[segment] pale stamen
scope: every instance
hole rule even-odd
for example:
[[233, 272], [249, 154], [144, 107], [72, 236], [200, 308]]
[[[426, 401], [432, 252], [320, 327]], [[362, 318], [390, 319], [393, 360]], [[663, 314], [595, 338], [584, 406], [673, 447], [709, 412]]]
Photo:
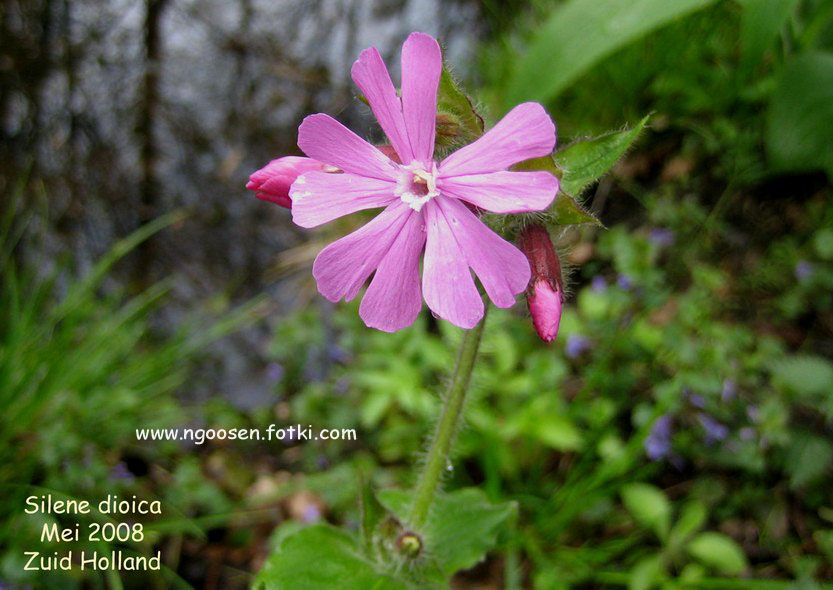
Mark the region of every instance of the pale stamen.
[[410, 166], [401, 166], [401, 173], [394, 193], [416, 211], [420, 211], [424, 204], [440, 194], [436, 186], [436, 176], [437, 172], [436, 165], [432, 163], [432, 172], [426, 171], [423, 164], [415, 161]]

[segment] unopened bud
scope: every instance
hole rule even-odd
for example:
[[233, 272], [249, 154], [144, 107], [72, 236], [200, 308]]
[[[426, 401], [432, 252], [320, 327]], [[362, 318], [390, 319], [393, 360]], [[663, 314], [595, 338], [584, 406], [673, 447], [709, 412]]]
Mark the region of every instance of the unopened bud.
[[461, 134], [461, 126], [457, 117], [449, 113], [438, 113], [436, 117], [436, 136], [438, 141], [449, 140], [454, 140]]
[[268, 164], [251, 175], [246, 188], [255, 192], [258, 199], [275, 203], [286, 208], [290, 208], [292, 203], [289, 193], [290, 186], [301, 174], [311, 171], [328, 171], [328, 167], [314, 159], [303, 157], [287, 156], [273, 160]]
[[396, 548], [399, 553], [407, 557], [412, 558], [417, 557], [420, 553], [422, 549], [422, 540], [416, 533], [409, 531], [405, 531], [396, 540]]
[[378, 149], [393, 161], [399, 164], [402, 163], [398, 155], [395, 150], [391, 145], [386, 144], [382, 144], [375, 147]]
[[534, 327], [540, 338], [547, 342], [552, 342], [557, 336], [562, 312], [563, 294], [560, 263], [547, 229], [541, 225], [536, 224], [525, 227], [520, 237], [520, 246], [529, 261], [531, 272], [531, 277], [527, 292], [527, 301]]

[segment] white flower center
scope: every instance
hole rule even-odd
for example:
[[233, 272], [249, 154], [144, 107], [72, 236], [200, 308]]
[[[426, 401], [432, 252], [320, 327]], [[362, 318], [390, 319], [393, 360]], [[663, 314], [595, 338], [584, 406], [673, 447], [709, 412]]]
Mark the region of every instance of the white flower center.
[[436, 184], [437, 178], [437, 168], [435, 162], [431, 163], [430, 172], [426, 170], [427, 166], [420, 162], [416, 161], [407, 166], [400, 166], [400, 172], [394, 194], [416, 211], [420, 211], [424, 204], [433, 198], [439, 195]]

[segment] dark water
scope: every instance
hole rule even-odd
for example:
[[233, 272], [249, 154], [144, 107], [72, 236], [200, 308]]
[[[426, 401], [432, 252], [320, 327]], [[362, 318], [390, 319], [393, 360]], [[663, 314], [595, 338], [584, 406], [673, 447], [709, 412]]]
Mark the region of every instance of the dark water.
[[[308, 240], [308, 233], [291, 225], [287, 210], [258, 201], [243, 188], [249, 174], [276, 156], [296, 152], [296, 127], [305, 114], [327, 111], [362, 134], [379, 137], [366, 108], [356, 101], [348, 69], [362, 48], [378, 46], [397, 80], [399, 46], [409, 32], [420, 29], [440, 38], [449, 62], [464, 76], [470, 63], [470, 51], [481, 30], [477, 2], [432, 0], [336, 0], [304, 1], [258, 0], [13, 0], [3, 3], [0, 48], [0, 139], [4, 153], [0, 167], [0, 193], [7, 204], [20, 178], [27, 179], [18, 207], [43, 212], [31, 226], [41, 238], [38, 252], [53, 260], [67, 255], [82, 272], [116, 240], [152, 218], [178, 207], [188, 210], [187, 221], [163, 232], [118, 268], [118, 282], [143, 284], [175, 274], [173, 300], [166, 310], [163, 323], [172, 325], [208, 297], [223, 292], [236, 302], [267, 290], [280, 312], [297, 302], [296, 286], [270, 271], [279, 253]], [[269, 388], [263, 377], [270, 330], [262, 325], [230, 338], [213, 349], [212, 385], [248, 406], [260, 402]], [[206, 389], [195, 397], [218, 392]]]

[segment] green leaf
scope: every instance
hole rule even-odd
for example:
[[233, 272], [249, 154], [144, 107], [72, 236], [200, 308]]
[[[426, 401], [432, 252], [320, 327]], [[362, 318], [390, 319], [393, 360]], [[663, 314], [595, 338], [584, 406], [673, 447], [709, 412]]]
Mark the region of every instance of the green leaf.
[[664, 493], [658, 488], [649, 484], [641, 483], [633, 483], [623, 486], [621, 494], [624, 505], [636, 520], [640, 524], [653, 530], [661, 540], [667, 537], [670, 524], [671, 505]]
[[316, 525], [304, 529], [286, 538], [275, 553], [271, 555], [258, 575], [254, 587], [260, 590], [330, 590], [337, 588], [344, 590], [405, 590], [407, 586], [391, 577], [378, 572], [370, 562], [363, 557], [351, 535], [328, 525]]
[[833, 390], [833, 363], [822, 357], [809, 355], [796, 355], [780, 359], [773, 364], [772, 369], [773, 376], [793, 391], [801, 395], [809, 395], [824, 394]]
[[573, 197], [566, 193], [562, 193], [557, 196], [554, 206], [551, 211], [552, 214], [546, 222], [550, 225], [568, 225], [586, 223], [593, 223], [600, 226], [604, 226], [593, 214], [588, 211]]
[[829, 228], [824, 228], [817, 231], [814, 236], [813, 241], [816, 253], [823, 259], [828, 260], [833, 259], [833, 229]]
[[825, 439], [817, 436], [796, 434], [793, 439], [787, 451], [785, 465], [790, 477], [790, 487], [794, 489], [813, 482], [825, 474], [833, 462], [833, 446]]
[[733, 539], [723, 534], [714, 532], [705, 532], [699, 534], [690, 541], [687, 548], [690, 555], [705, 565], [728, 575], [737, 575], [743, 572], [747, 567], [746, 557], [742, 550]]
[[555, 161], [557, 165], [563, 172], [561, 190], [571, 195], [579, 195], [583, 189], [609, 171], [624, 154], [633, 143], [645, 127], [649, 117], [647, 115], [633, 128], [611, 133], [589, 140], [576, 142], [555, 154]]
[[701, 565], [697, 563], [687, 563], [680, 572], [677, 580], [682, 583], [686, 587], [690, 587], [697, 588], [699, 583], [706, 574], [705, 568]]
[[360, 506], [361, 526], [360, 530], [361, 538], [366, 554], [371, 554], [374, 532], [377, 526], [386, 515], [385, 509], [379, 502], [372, 488], [369, 478], [361, 474], [359, 483], [360, 497]]
[[741, 50], [743, 58], [743, 66], [749, 68], [759, 63], [787, 22], [796, 5], [796, 0], [742, 0], [743, 10], [741, 21]]
[[686, 504], [682, 510], [679, 518], [672, 529], [669, 537], [676, 543], [681, 543], [688, 537], [702, 527], [705, 522], [707, 515], [707, 510], [705, 505], [697, 499]]
[[656, 585], [663, 573], [663, 561], [661, 555], [653, 555], [641, 559], [633, 568], [629, 574], [628, 583], [628, 590], [648, 590]]
[[829, 529], [827, 530], [818, 530], [813, 533], [813, 538], [821, 553], [824, 554], [829, 562], [833, 563], [833, 529]]
[[[477, 138], [484, 132], [484, 123], [482, 118], [476, 111], [472, 102], [456, 83], [445, 66], [442, 71], [438, 92], [438, 113], [443, 114], [451, 114], [470, 140]], [[438, 137], [442, 136], [441, 129], [438, 129]]]
[[[441, 496], [437, 499], [423, 531], [426, 553], [438, 568], [448, 577], [461, 570], [469, 569], [484, 559], [486, 553], [495, 546], [498, 532], [507, 520], [515, 515], [517, 508], [515, 502], [492, 503], [480, 489], [466, 488]], [[410, 504], [411, 493], [405, 491], [389, 489], [381, 491], [378, 499], [404, 523]]]
[[507, 104], [513, 105], [526, 100], [548, 101], [554, 98], [601, 59], [649, 32], [680, 17], [711, 4], [714, 0], [586, 0], [570, 0], [554, 9], [550, 16], [538, 30], [525, 54], [518, 60], [507, 90]]
[[833, 179], [833, 117], [833, 53], [814, 52], [800, 56], [786, 65], [770, 102], [767, 119], [766, 140], [767, 152], [773, 165], [781, 170], [798, 171], [822, 169]]
[[536, 438], [545, 444], [557, 450], [564, 451], [578, 450], [582, 445], [582, 438], [580, 433], [571, 420], [565, 416], [561, 415], [541, 415], [539, 420], [534, 423], [534, 427], [531, 429]]
[[555, 449], [562, 451], [571, 451], [578, 450], [583, 445], [583, 439], [580, 431], [565, 413], [563, 407], [554, 399], [543, 396], [536, 396], [506, 424], [503, 434], [508, 437], [512, 437], [522, 434], [530, 436]]

